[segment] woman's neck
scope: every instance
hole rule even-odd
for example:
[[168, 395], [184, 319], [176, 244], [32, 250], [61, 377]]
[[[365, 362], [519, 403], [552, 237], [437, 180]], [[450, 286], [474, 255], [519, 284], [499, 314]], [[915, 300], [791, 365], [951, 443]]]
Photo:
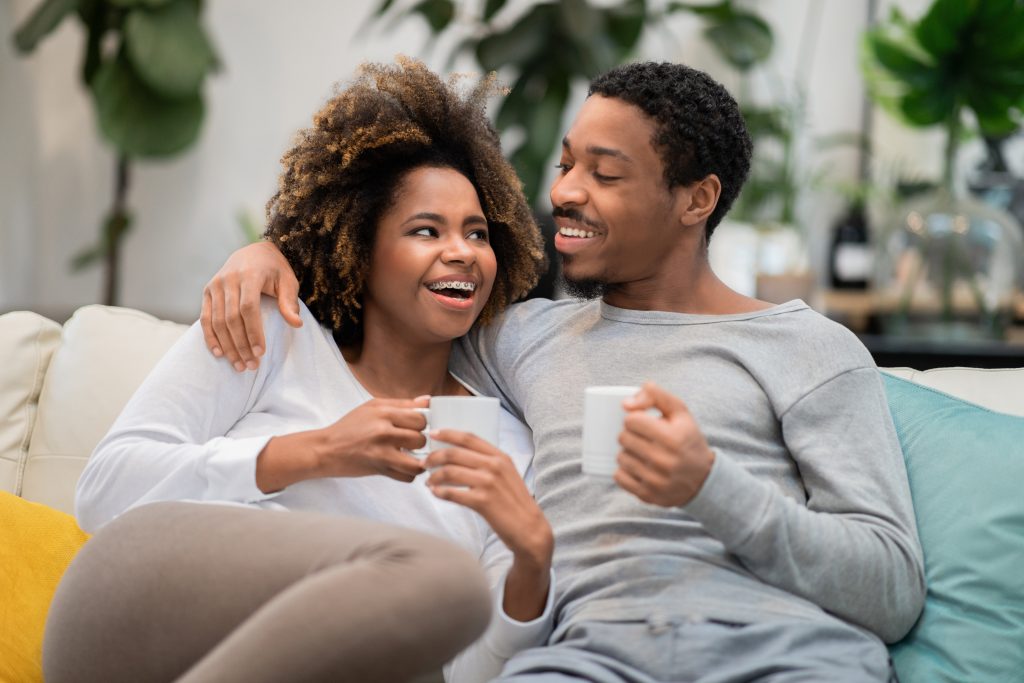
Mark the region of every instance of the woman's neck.
[[448, 372], [448, 363], [451, 351], [451, 341], [436, 344], [408, 343], [396, 339], [394, 335], [376, 335], [369, 331], [360, 344], [341, 348], [341, 353], [355, 376], [365, 389], [375, 398], [412, 398], [424, 395], [446, 395], [468, 393]]

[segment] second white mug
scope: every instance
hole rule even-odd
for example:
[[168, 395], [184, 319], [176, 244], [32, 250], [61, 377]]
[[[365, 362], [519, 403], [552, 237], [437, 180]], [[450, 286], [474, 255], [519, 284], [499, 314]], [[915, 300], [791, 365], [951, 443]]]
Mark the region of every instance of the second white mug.
[[611, 476], [618, 467], [617, 454], [621, 449], [617, 439], [623, 428], [626, 412], [622, 405], [624, 400], [636, 395], [641, 389], [636, 386], [592, 386], [586, 388], [584, 394], [584, 415], [582, 441], [582, 468], [584, 473], [601, 476]]

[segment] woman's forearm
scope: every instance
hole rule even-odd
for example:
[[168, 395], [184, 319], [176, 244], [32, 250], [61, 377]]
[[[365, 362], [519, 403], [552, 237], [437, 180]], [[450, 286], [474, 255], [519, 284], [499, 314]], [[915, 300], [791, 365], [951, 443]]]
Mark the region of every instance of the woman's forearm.
[[548, 524], [542, 525], [530, 525], [535, 531], [531, 532], [529, 542], [526, 547], [513, 552], [513, 562], [506, 576], [503, 604], [504, 613], [516, 621], [527, 622], [540, 617], [544, 612], [550, 588], [551, 565], [554, 545], [553, 535]]
[[265, 493], [277, 492], [297, 482], [316, 477], [317, 463], [317, 450], [322, 440], [320, 430], [311, 430], [271, 438], [256, 459], [256, 483], [258, 488]]

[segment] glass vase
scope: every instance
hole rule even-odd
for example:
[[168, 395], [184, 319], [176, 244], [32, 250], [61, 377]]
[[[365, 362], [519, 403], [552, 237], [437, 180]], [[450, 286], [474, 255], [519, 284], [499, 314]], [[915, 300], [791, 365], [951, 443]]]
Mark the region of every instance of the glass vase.
[[1002, 340], [1013, 317], [1013, 300], [1020, 278], [1024, 253], [1024, 236], [1020, 225], [1009, 213], [958, 194], [947, 184], [931, 193], [907, 202], [897, 213], [898, 219], [881, 246], [875, 276], [875, 285], [880, 321], [887, 335], [945, 341]]

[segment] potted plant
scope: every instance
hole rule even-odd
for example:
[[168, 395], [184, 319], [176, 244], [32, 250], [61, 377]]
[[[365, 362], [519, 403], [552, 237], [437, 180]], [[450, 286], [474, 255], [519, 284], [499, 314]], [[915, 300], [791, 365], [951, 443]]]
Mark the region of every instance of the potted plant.
[[962, 196], [955, 174], [955, 162], [959, 143], [968, 129], [991, 135], [1008, 132], [1017, 127], [1024, 103], [1024, 4], [1011, 0], [934, 0], [925, 15], [914, 23], [895, 10], [888, 21], [872, 28], [864, 35], [862, 63], [870, 97], [884, 109], [912, 127], [944, 126], [946, 139], [942, 179], [937, 190], [900, 208], [899, 219], [882, 243], [876, 274], [876, 288], [889, 333], [945, 339], [1002, 337], [1012, 313], [1012, 297], [1021, 268], [1022, 230], [1010, 215]]
[[132, 165], [135, 160], [171, 157], [184, 151], [196, 141], [205, 114], [201, 90], [205, 77], [218, 67], [211, 43], [199, 21], [201, 0], [42, 0], [13, 35], [16, 48], [27, 55], [68, 16], [77, 16], [87, 34], [81, 65], [81, 81], [91, 94], [102, 135], [117, 155], [114, 198], [101, 227], [98, 243], [74, 257], [72, 266], [78, 270], [102, 259], [105, 264], [103, 303], [114, 305], [118, 298], [120, 244], [131, 228], [132, 218], [128, 203]]

